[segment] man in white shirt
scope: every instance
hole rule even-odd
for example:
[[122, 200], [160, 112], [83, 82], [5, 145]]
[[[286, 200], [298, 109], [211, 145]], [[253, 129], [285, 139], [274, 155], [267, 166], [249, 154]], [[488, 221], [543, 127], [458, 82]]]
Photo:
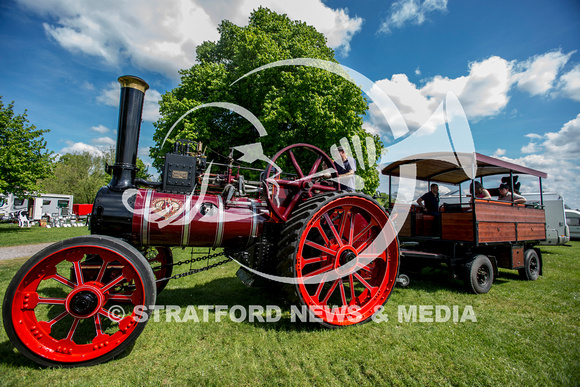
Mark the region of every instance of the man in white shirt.
[[342, 161], [342, 165], [338, 162], [335, 163], [336, 169], [339, 176], [339, 180], [341, 185], [344, 190], [349, 191], [354, 191], [355, 187], [355, 183], [356, 161], [351, 157], [347, 157], [343, 147], [339, 145], [338, 150]]

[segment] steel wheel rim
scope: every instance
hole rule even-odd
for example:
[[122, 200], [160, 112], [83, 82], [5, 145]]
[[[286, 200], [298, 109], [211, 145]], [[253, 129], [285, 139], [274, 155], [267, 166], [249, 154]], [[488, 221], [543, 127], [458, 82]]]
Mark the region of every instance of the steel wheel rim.
[[[47, 256], [30, 269], [16, 288], [11, 309], [13, 327], [20, 341], [31, 351], [49, 360], [64, 363], [86, 362], [100, 357], [110, 352], [123, 343], [137, 327], [138, 317], [134, 308], [145, 303], [145, 295], [144, 284], [135, 267], [120, 254], [108, 248], [95, 246], [76, 246], [63, 249]], [[103, 261], [96, 280], [84, 281], [81, 264], [86, 255], [97, 254]], [[65, 296], [45, 297], [48, 292], [62, 293], [64, 289], [71, 289]], [[67, 278], [65, 274], [66, 266], [70, 266], [71, 275]]]
[[[307, 305], [317, 318], [321, 318], [323, 322], [332, 325], [349, 325], [366, 321], [374, 315], [387, 300], [396, 281], [398, 266], [398, 245], [396, 239], [369, 264], [365, 264], [363, 252], [372, 242], [374, 238], [381, 237], [380, 231], [384, 226], [394, 237], [394, 231], [385, 213], [372, 202], [362, 198], [345, 197], [331, 202], [318, 211], [307, 224], [300, 239], [300, 245], [295, 258], [295, 274], [298, 279], [297, 290], [303, 304]], [[335, 273], [342, 275], [349, 272], [346, 276], [330, 281], [317, 284], [306, 284], [299, 279], [317, 275], [331, 275]], [[342, 266], [356, 261], [355, 269], [341, 271]], [[329, 219], [334, 227], [334, 232], [329, 225]], [[355, 259], [351, 253], [357, 254]], [[321, 233], [326, 233], [326, 239]]]
[[480, 286], [485, 287], [488, 282], [490, 274], [489, 270], [487, 266], [482, 265], [478, 268], [477, 273], [477, 281]]
[[534, 256], [533, 255], [530, 259], [529, 264], [529, 269], [531, 274], [534, 275], [538, 273], [539, 273], [539, 266], [538, 259]]

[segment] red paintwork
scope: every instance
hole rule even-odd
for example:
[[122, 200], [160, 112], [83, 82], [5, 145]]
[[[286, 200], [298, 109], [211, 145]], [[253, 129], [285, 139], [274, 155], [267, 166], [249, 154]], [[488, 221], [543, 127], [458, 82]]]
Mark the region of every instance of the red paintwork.
[[[116, 297], [136, 306], [143, 305], [145, 295], [142, 281], [132, 263], [114, 251], [101, 247], [80, 245], [58, 251], [44, 258], [42, 262], [36, 265], [24, 276], [17, 289], [12, 303], [11, 314], [12, 323], [19, 338], [23, 344], [38, 355], [49, 360], [66, 363], [86, 362], [104, 355], [127, 339], [136, 327], [135, 313], [118, 320], [110, 317], [106, 305], [108, 300]], [[121, 273], [123, 281], [132, 281], [134, 288], [130, 295], [119, 295], [114, 293], [114, 288], [109, 288], [110, 284], [101, 277], [89, 282], [78, 281], [74, 278], [65, 278], [57, 272], [57, 265], [70, 262], [76, 273], [76, 278], [84, 278], [81, 274], [80, 261], [88, 254], [98, 254], [103, 260], [102, 266], [112, 263], [122, 267]], [[93, 313], [85, 316], [74, 316], [69, 307], [70, 298], [80, 291], [87, 291], [96, 295], [99, 300], [98, 306]], [[97, 327], [93, 339], [87, 344], [77, 344], [74, 337], [79, 321], [89, 319]], [[47, 283], [52, 283], [53, 279], [71, 288], [70, 292], [62, 298], [47, 298], [38, 292], [39, 289], [46, 289]], [[53, 305], [61, 305], [60, 314], [49, 321], [38, 319], [37, 307], [42, 304]], [[53, 326], [68, 316], [74, 317], [66, 338], [54, 337]], [[101, 324], [107, 318], [119, 324], [114, 332], [100, 332]]]
[[[132, 223], [132, 232], [136, 241], [143, 245], [151, 245], [213, 247], [245, 246], [251, 243], [261, 232], [263, 222], [269, 218], [267, 208], [260, 200], [244, 198], [235, 198], [229, 203], [225, 203], [223, 198], [219, 195], [206, 195], [202, 197], [195, 195], [185, 195], [161, 193], [151, 190], [140, 189], [135, 201], [135, 211]], [[202, 214], [202, 207], [212, 206], [213, 210]]]
[[[310, 218], [301, 237], [295, 261], [295, 273], [298, 278], [322, 274], [327, 275], [339, 274], [341, 278], [314, 285], [309, 285], [299, 281], [297, 287], [300, 296], [318, 318], [329, 325], [352, 325], [369, 319], [386, 301], [395, 285], [398, 272], [398, 242], [393, 228], [386, 213], [374, 203], [361, 197], [345, 197], [330, 202]], [[345, 271], [340, 257], [349, 252], [356, 254], [356, 270]], [[358, 261], [361, 257], [374, 260], [366, 265]], [[393, 240], [386, 246], [389, 236]], [[374, 249], [368, 248], [375, 242]]]

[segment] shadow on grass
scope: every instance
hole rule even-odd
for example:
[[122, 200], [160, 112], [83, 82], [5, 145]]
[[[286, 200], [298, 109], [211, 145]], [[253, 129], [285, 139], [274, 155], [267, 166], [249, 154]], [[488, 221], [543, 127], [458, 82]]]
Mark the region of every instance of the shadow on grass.
[[7, 225], [2, 225], [2, 227], [0, 227], [0, 237], [8, 237], [20, 235], [31, 232], [33, 228], [22, 228], [20, 227], [16, 224], [11, 224]]
[[[293, 322], [290, 317], [292, 310], [292, 305], [289, 301], [284, 291], [274, 284], [269, 284], [259, 287], [246, 287], [235, 277], [215, 279], [206, 283], [187, 288], [167, 288], [158, 295], [156, 304], [177, 306], [184, 309], [193, 304], [196, 310], [200, 306], [226, 306], [228, 310], [234, 306], [238, 306], [249, 312], [251, 306], [261, 307], [265, 310], [267, 306], [277, 307], [282, 313], [281, 318], [277, 321], [268, 322], [263, 315], [264, 322], [257, 321], [251, 322], [246, 318], [241, 322], [268, 330], [293, 331], [306, 332], [324, 329], [320, 324], [300, 321]], [[300, 310], [300, 306], [295, 305]]]
[[[408, 272], [402, 269], [400, 273], [409, 275], [410, 280], [409, 288], [430, 293], [434, 293], [442, 289], [455, 293], [462, 294], [473, 294], [467, 290], [463, 280], [460, 278], [453, 278], [449, 270], [440, 268], [431, 268], [427, 267], [419, 272]], [[517, 271], [512, 271], [500, 270], [498, 276], [494, 278], [492, 288], [496, 286], [502, 286], [513, 281], [522, 281]]]

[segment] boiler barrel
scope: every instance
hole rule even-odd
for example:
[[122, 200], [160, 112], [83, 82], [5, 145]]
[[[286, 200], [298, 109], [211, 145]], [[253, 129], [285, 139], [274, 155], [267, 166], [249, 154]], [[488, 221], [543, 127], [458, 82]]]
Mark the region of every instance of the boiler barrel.
[[132, 234], [138, 243], [142, 245], [173, 245], [207, 247], [243, 247], [252, 243], [256, 237], [261, 234], [263, 221], [267, 219], [268, 213], [265, 205], [258, 200], [243, 198], [233, 200], [227, 204], [220, 195], [206, 195], [202, 196], [161, 193], [152, 190], [140, 189], [135, 197], [134, 212], [132, 224]]

